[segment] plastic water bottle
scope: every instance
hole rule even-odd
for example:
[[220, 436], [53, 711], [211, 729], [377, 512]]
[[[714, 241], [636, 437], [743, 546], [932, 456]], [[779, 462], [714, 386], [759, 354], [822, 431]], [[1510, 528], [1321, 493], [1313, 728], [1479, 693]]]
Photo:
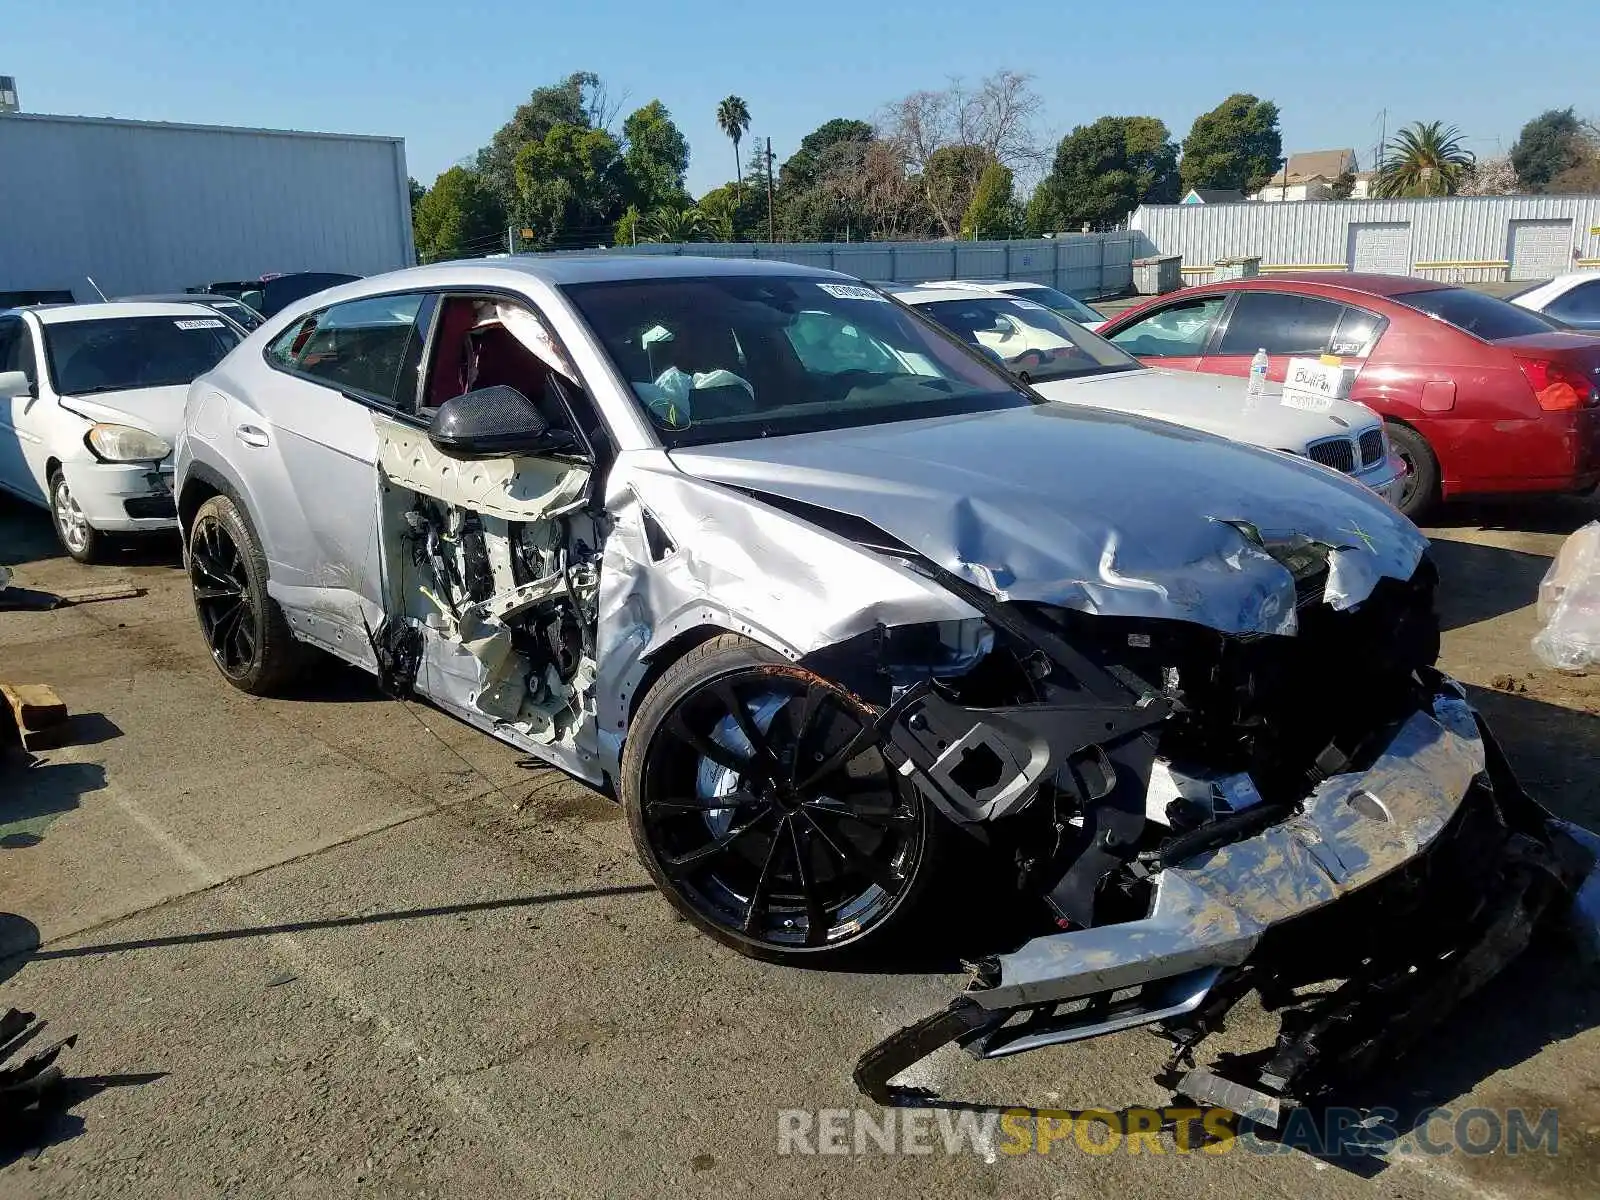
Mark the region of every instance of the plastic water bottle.
[[1250, 365], [1246, 398], [1246, 409], [1253, 409], [1260, 403], [1266, 392], [1269, 359], [1265, 348], [1259, 348], [1253, 357]]

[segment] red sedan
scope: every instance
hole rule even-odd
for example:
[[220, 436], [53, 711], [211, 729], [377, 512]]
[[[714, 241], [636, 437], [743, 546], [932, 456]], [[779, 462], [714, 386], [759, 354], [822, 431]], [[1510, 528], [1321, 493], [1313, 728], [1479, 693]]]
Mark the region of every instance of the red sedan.
[[1565, 330], [1542, 316], [1471, 289], [1402, 276], [1304, 273], [1206, 285], [1151, 300], [1109, 320], [1098, 332], [1143, 360], [1169, 368], [1246, 376], [1258, 348], [1270, 354], [1270, 379], [1283, 381], [1288, 357], [1330, 353], [1361, 362], [1351, 397], [1383, 415], [1393, 445], [1408, 467], [1399, 507], [1413, 518], [1438, 499], [1472, 494], [1588, 491], [1600, 483], [1600, 337]]

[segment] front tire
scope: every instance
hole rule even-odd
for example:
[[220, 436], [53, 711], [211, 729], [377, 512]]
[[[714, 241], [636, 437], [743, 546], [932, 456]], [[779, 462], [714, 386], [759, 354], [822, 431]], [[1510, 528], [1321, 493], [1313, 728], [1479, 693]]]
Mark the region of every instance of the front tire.
[[48, 477], [50, 513], [57, 538], [68, 555], [79, 563], [92, 564], [103, 560], [109, 539], [107, 535], [93, 528], [77, 503], [62, 472], [58, 469]]
[[190, 525], [185, 555], [198, 620], [216, 666], [231, 685], [255, 696], [277, 693], [297, 673], [299, 651], [280, 608], [267, 592], [268, 569], [265, 557], [233, 500], [220, 494], [202, 503]]
[[1437, 460], [1425, 438], [1410, 426], [1391, 421], [1386, 423], [1389, 440], [1405, 466], [1405, 475], [1396, 507], [1413, 522], [1420, 523], [1439, 501], [1440, 470]]
[[629, 728], [621, 769], [621, 793], [636, 851], [675, 910], [712, 938], [751, 957], [776, 962], [832, 962], [905, 928], [928, 896], [948, 824], [862, 735], [874, 712], [845, 690], [749, 639], [726, 633], [709, 640], [672, 665], [650, 689]]

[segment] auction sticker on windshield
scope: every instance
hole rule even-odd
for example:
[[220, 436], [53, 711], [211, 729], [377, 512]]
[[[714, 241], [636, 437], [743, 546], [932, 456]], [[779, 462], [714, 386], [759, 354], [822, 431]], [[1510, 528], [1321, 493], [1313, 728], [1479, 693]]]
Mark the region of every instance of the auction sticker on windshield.
[[175, 326], [181, 330], [214, 329], [221, 329], [225, 327], [223, 321], [219, 319], [181, 319], [174, 322]]
[[850, 285], [826, 283], [819, 283], [817, 286], [826, 293], [837, 298], [844, 299], [879, 301], [887, 302], [887, 298], [869, 287], [857, 285]]

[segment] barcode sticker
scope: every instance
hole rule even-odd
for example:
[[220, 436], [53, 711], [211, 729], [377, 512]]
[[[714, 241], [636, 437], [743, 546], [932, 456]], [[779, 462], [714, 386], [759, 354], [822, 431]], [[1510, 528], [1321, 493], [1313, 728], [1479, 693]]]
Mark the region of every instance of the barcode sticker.
[[825, 283], [819, 283], [817, 286], [826, 293], [837, 298], [846, 299], [876, 301], [886, 301], [886, 297], [871, 288], [865, 286]]
[[226, 327], [221, 319], [211, 318], [204, 319], [181, 319], [174, 322], [177, 328], [184, 330], [211, 329], [221, 329]]

